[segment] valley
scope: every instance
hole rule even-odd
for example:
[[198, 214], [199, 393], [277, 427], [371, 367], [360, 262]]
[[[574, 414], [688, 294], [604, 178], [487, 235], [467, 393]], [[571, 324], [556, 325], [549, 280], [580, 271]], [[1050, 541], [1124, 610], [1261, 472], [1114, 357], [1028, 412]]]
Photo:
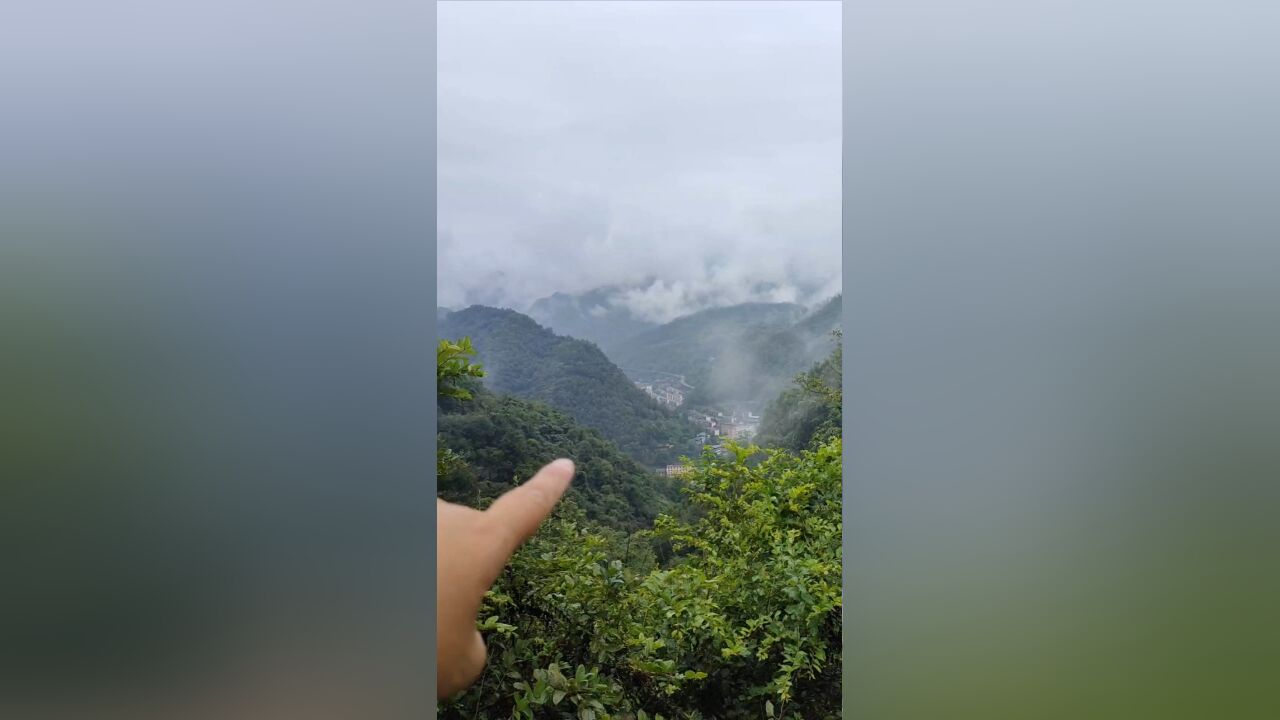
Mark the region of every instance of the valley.
[[[791, 385], [796, 375], [821, 361], [835, 346], [829, 334], [839, 326], [840, 295], [809, 309], [786, 303], [749, 303], [695, 312], [661, 325], [641, 322], [616, 302], [617, 288], [603, 288], [579, 296], [556, 294], [532, 304], [541, 317], [552, 316], [553, 325], [543, 325], [530, 316], [508, 309], [476, 306], [454, 311], [438, 309], [439, 337], [470, 337], [487, 372], [484, 384], [491, 391], [546, 403], [611, 440], [626, 456], [655, 473], [670, 476], [683, 466], [682, 457], [698, 458], [708, 449], [723, 455], [728, 441], [748, 443], [758, 437], [766, 408]], [[579, 339], [561, 331], [573, 327], [593, 336]], [[622, 327], [605, 330], [605, 322], [623, 317]]]

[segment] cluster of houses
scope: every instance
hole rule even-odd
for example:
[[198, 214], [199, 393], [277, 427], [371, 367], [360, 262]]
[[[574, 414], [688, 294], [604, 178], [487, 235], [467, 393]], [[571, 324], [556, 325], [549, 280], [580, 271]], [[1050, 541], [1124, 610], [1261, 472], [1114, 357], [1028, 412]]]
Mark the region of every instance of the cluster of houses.
[[760, 417], [754, 413], [748, 412], [738, 413], [732, 412], [726, 417], [724, 413], [718, 412], [714, 415], [699, 413], [691, 413], [688, 419], [704, 427], [703, 432], [694, 438], [701, 445], [711, 444], [714, 439], [731, 439], [739, 441], [746, 441], [755, 436], [759, 429]]
[[661, 383], [649, 383], [637, 382], [636, 385], [658, 402], [669, 407], [678, 407], [684, 403], [684, 392], [677, 387], [673, 385]]
[[[700, 449], [711, 446], [717, 454], [723, 455], [728, 452], [723, 445], [724, 440], [731, 439], [741, 442], [749, 441], [758, 432], [760, 417], [753, 412], [731, 413], [727, 416], [720, 411], [712, 415], [701, 413], [690, 413], [687, 418], [703, 427], [703, 431], [691, 439], [691, 444]], [[690, 466], [679, 464], [669, 464], [663, 469], [658, 472], [672, 478], [690, 472]]]

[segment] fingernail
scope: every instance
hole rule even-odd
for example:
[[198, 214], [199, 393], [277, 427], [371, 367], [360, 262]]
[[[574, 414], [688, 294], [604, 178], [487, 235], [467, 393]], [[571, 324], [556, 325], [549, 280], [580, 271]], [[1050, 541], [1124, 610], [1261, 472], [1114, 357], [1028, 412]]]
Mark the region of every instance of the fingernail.
[[552, 465], [557, 466], [565, 471], [572, 479], [576, 466], [572, 460], [565, 458], [560, 458], [551, 463]]

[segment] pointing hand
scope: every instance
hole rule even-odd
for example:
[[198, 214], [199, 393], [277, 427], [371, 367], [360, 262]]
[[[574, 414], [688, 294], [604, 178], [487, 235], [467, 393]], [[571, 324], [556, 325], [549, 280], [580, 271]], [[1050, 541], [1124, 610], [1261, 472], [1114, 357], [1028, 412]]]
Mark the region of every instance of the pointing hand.
[[574, 475], [574, 463], [561, 458], [544, 467], [531, 480], [499, 497], [487, 510], [481, 511], [437, 500], [437, 694], [440, 700], [466, 688], [482, 673], [486, 657], [484, 641], [476, 627], [477, 615], [485, 593], [489, 590], [516, 549], [534, 534], [567, 489]]

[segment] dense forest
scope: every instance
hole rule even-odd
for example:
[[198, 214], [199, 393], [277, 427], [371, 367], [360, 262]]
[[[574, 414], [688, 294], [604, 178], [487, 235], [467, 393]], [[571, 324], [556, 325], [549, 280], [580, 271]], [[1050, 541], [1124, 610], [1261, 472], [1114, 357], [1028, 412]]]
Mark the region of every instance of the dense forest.
[[[474, 687], [440, 704], [439, 717], [580, 720], [735, 720], [749, 718], [827, 720], [839, 717], [841, 658], [841, 439], [839, 435], [839, 348], [818, 366], [796, 378], [794, 393], [771, 404], [768, 422], [792, 449], [729, 446], [728, 454], [704, 453], [671, 497], [658, 479], [634, 475], [605, 439], [540, 403], [496, 396], [478, 386], [476, 378], [488, 370], [467, 360], [473, 349], [465, 342], [441, 344], [437, 374], [441, 395], [441, 487], [459, 501], [479, 507], [553, 457], [575, 457], [581, 470], [573, 489], [531, 542], [518, 551], [486, 600], [478, 623], [489, 647], [489, 663]], [[620, 503], [637, 503], [633, 512], [622, 512]]]
[[595, 431], [544, 404], [510, 396], [500, 396], [476, 387], [471, 401], [442, 400], [438, 422], [439, 444], [451, 453], [443, 456], [438, 485], [440, 497], [471, 506], [504, 492], [529, 477], [549, 460], [558, 457], [574, 458], [578, 471], [568, 495], [592, 521], [617, 529], [632, 530], [648, 524], [677, 497], [674, 484], [639, 465]]
[[615, 443], [625, 454], [648, 467], [661, 466], [698, 450], [690, 444], [698, 429], [679, 415], [660, 406], [634, 385], [593, 343], [554, 334], [530, 318], [512, 310], [475, 306], [445, 315], [439, 322], [440, 337], [470, 337], [486, 370], [484, 382], [491, 391], [544, 402]]

